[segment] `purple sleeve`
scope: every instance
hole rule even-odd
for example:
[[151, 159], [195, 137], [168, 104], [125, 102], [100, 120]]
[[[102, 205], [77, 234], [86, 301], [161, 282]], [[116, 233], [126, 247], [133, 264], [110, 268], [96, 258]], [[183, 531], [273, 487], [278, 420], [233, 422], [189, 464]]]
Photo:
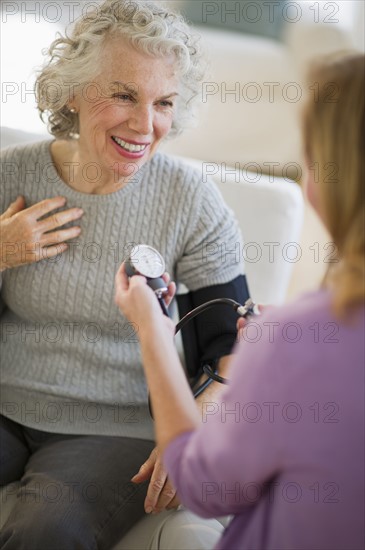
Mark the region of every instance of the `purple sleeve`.
[[180, 436], [170, 443], [165, 452], [164, 459], [166, 466], [183, 504], [199, 515], [206, 517], [236, 513], [244, 506], [254, 504], [265, 489], [265, 484], [277, 473], [281, 465], [282, 432], [281, 422], [273, 422], [272, 414], [275, 410], [275, 404], [282, 402], [282, 385], [276, 369], [270, 367], [274, 362], [280, 364], [281, 345], [243, 342], [239, 345], [230, 370], [230, 385], [220, 395], [218, 400], [204, 403], [202, 423], [198, 430]]

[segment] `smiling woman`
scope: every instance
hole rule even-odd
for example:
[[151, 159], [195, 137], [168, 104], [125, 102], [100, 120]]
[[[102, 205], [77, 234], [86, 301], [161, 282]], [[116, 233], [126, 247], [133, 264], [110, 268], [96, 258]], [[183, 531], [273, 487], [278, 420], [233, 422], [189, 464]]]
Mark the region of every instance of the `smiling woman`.
[[[68, 102], [68, 108], [73, 118], [77, 117], [78, 140], [56, 140], [51, 147], [53, 159], [64, 180], [73, 188], [80, 191], [102, 194], [108, 193], [124, 186], [133, 175], [154, 155], [162, 140], [168, 135], [172, 128], [179, 89], [179, 79], [175, 69], [176, 63], [173, 55], [158, 57], [147, 56], [130, 45], [126, 39], [114, 38], [105, 41], [100, 51], [99, 70], [92, 82], [76, 86], [73, 95]], [[97, 163], [100, 175], [96, 181], [85, 182], [82, 167], [92, 162]], [[70, 159], [77, 164], [71, 181], [68, 168]], [[57, 128], [56, 133], [65, 133]]]
[[[244, 303], [249, 296], [241, 258], [227, 253], [222, 261], [221, 251], [232, 250], [242, 241], [237, 224], [214, 184], [193, 168], [158, 151], [161, 141], [180, 132], [193, 115], [204, 68], [198, 39], [179, 16], [149, 1], [106, 0], [85, 13], [66, 36], [59, 36], [50, 47], [49, 58], [37, 79], [38, 108], [55, 139], [6, 149], [1, 152], [0, 228], [2, 239], [0, 262], [0, 328], [3, 334], [1, 354], [0, 485], [22, 480], [17, 502], [0, 534], [1, 549], [37, 548], [69, 548], [109, 550], [147, 512], [164, 512], [157, 533], [169, 526], [166, 510], [178, 508], [179, 500], [162, 464], [160, 449], [155, 448], [152, 422], [148, 410], [148, 394], [137, 341], [138, 326], [130, 325], [114, 303], [114, 278], [120, 263], [135, 245], [146, 244], [159, 249], [174, 280], [189, 287], [193, 306], [222, 295]], [[206, 315], [196, 327], [201, 363], [214, 360], [221, 372], [236, 340], [234, 313], [219, 321]], [[167, 540], [165, 548], [212, 548], [223, 526], [217, 521], [194, 520], [195, 529], [187, 534], [185, 512], [180, 510], [173, 521], [175, 535], [180, 521], [182, 537], [173, 542], [157, 534], [154, 540]], [[62, 498], [49, 501], [48, 487], [56, 487]], [[209, 399], [214, 399], [216, 387], [209, 385]], [[36, 503], [22, 496], [36, 493]], [[96, 488], [96, 497], [90, 496], [89, 487]]]

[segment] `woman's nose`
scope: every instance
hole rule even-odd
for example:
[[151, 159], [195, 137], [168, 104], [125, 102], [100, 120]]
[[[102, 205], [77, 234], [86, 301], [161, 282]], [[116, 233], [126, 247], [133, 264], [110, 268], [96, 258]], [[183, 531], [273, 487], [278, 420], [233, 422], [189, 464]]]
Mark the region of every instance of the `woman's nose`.
[[132, 111], [128, 122], [129, 128], [140, 134], [145, 135], [150, 135], [153, 131], [153, 106], [140, 104], [136, 105]]

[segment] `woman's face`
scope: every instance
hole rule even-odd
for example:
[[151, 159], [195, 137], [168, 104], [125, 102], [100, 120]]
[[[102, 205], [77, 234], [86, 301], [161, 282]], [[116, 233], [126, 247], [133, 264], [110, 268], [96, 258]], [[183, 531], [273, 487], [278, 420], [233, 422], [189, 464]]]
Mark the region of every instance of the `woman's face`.
[[79, 114], [80, 136], [78, 143], [79, 156], [82, 163], [97, 163], [99, 172], [106, 181], [116, 183], [131, 176], [152, 157], [161, 142], [171, 129], [178, 88], [178, 80], [173, 57], [154, 58], [146, 55], [132, 48], [125, 40], [113, 39], [106, 44], [101, 55], [101, 70], [97, 78], [84, 87], [82, 92], [71, 101], [70, 106], [76, 109]]

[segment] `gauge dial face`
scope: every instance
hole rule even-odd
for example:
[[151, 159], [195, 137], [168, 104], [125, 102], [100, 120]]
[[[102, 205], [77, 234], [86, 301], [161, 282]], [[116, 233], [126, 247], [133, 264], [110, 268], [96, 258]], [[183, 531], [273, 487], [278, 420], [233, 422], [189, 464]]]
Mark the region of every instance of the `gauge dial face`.
[[130, 261], [137, 272], [142, 275], [149, 278], [160, 278], [165, 271], [165, 263], [163, 258], [159, 252], [149, 245], [137, 245], [131, 250]]

